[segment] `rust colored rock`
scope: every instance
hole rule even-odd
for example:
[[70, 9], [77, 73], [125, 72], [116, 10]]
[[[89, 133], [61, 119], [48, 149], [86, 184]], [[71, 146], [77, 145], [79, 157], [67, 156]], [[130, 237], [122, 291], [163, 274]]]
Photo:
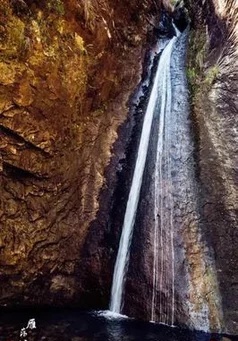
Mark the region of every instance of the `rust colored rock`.
[[[115, 189], [120, 180], [128, 188], [136, 156], [127, 159], [123, 177], [120, 172], [129, 147], [131, 156], [136, 150], [132, 128], [138, 118], [140, 128], [141, 112], [132, 118], [128, 113], [128, 101], [140, 79], [143, 51], [147, 30], [147, 14], [154, 10], [150, 1], [122, 1], [108, 0], [79, 2], [75, 0], [60, 1], [2, 0], [0, 4], [0, 108], [1, 148], [0, 167], [1, 184], [0, 203], [0, 306], [33, 305], [75, 305], [85, 308], [108, 308], [113, 268], [121, 229], [127, 194], [122, 188]], [[189, 64], [195, 69], [193, 118], [196, 142], [197, 179], [200, 184], [199, 195], [199, 213], [202, 218], [202, 233], [210, 247], [206, 252], [214, 254], [226, 332], [237, 333], [237, 199], [236, 128], [237, 101], [237, 18], [236, 1], [186, 1], [194, 29], [191, 43], [193, 55], [189, 55]], [[151, 281], [149, 265], [152, 260], [136, 251], [132, 259], [137, 263], [129, 277], [127, 286], [129, 299], [134, 305], [127, 308], [137, 317], [148, 319], [150, 307], [146, 300], [141, 301], [141, 296], [149, 298]], [[183, 236], [187, 243], [187, 260], [193, 272], [192, 282], [195, 286], [203, 275], [202, 268], [198, 266], [204, 250], [196, 246], [196, 230], [191, 223], [191, 230]], [[186, 324], [188, 317], [183, 301], [188, 293], [183, 288], [186, 278], [182, 265], [177, 261], [180, 283], [176, 289], [177, 314], [179, 322]], [[211, 274], [205, 269], [204, 293], [213, 299], [215, 294], [209, 293]], [[145, 249], [152, 246], [143, 240], [142, 233], [137, 239]], [[209, 319], [214, 320], [217, 314], [216, 305]], [[190, 294], [196, 302], [196, 287]], [[135, 286], [134, 278], [138, 278], [139, 288]], [[141, 274], [140, 261], [146, 270]], [[180, 238], [176, 242], [182, 253]], [[183, 225], [190, 226], [186, 217]], [[131, 137], [133, 143], [128, 147], [128, 141]]]
[[[145, 16], [151, 8], [150, 3], [133, 1], [128, 4], [112, 1], [103, 1], [103, 6], [96, 1], [79, 2], [74, 0], [70, 1], [13, 1], [3, 0], [0, 5], [0, 100], [1, 156], [0, 255], [0, 305], [14, 306], [18, 304], [25, 305], [60, 305], [64, 304], [85, 306], [84, 295], [89, 289], [90, 283], [82, 283], [84, 261], [81, 255], [90, 229], [90, 224], [96, 216], [99, 206], [98, 196], [105, 183], [105, 170], [110, 162], [113, 152], [112, 147], [118, 136], [118, 128], [126, 121], [128, 113], [127, 101], [140, 79], [141, 63], [147, 30]], [[96, 257], [92, 267], [87, 269], [100, 279], [100, 260]], [[116, 162], [111, 167], [111, 173], [115, 172]], [[99, 283], [103, 287], [103, 279]]]

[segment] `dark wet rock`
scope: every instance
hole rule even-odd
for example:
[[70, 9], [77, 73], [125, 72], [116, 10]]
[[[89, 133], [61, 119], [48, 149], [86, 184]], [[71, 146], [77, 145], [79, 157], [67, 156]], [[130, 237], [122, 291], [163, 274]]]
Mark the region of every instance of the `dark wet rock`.
[[237, 28], [238, 22], [237, 1], [224, 1], [222, 4], [215, 0], [203, 2], [185, 1], [190, 12], [194, 29], [191, 35], [188, 70], [193, 98], [193, 116], [197, 146], [196, 156], [197, 168], [197, 175], [200, 182], [200, 204], [203, 221], [203, 230], [214, 256], [217, 273], [218, 286], [220, 291], [225, 325], [224, 329], [231, 333], [238, 334], [238, 316], [237, 311], [238, 289], [237, 285], [238, 279], [237, 265], [238, 261], [238, 248], [237, 227], [238, 223], [237, 196], [238, 183], [237, 178], [237, 117], [238, 105], [237, 101], [238, 83], [238, 72], [237, 57], [238, 45]]
[[[136, 316], [145, 319], [152, 319], [152, 306], [154, 266], [154, 247], [159, 248], [156, 260], [158, 264], [156, 296], [156, 304], [153, 319], [167, 324], [188, 325], [192, 328], [207, 330], [220, 330], [223, 323], [219, 301], [219, 293], [216, 283], [216, 270], [212, 262], [202, 227], [203, 223], [199, 210], [199, 193], [198, 184], [195, 177], [194, 161], [193, 156], [194, 148], [193, 133], [190, 120], [188, 100], [188, 92], [185, 73], [186, 34], [179, 38], [172, 56], [172, 87], [173, 91], [172, 108], [172, 119], [170, 123], [172, 142], [171, 158], [170, 165], [172, 169], [173, 217], [173, 234], [174, 246], [172, 252], [171, 243], [171, 226], [168, 222], [158, 226], [159, 243], [155, 246], [154, 241], [156, 237], [154, 228], [156, 219], [160, 219], [154, 216], [154, 177], [155, 157], [159, 127], [159, 118], [155, 119], [152, 130], [149, 151], [147, 159], [137, 216], [134, 231], [129, 268], [126, 285], [124, 312], [130, 316]], [[172, 302], [172, 295], [173, 285], [175, 294], [174, 306]], [[168, 161], [166, 158], [163, 164], [165, 168]], [[175, 321], [171, 322], [173, 311]], [[163, 184], [167, 187], [166, 178]], [[172, 269], [174, 265], [174, 280]]]
[[172, 23], [172, 18], [167, 11], [163, 10], [157, 20], [157, 22], [155, 19], [154, 28], [154, 32], [157, 37], [166, 37], [171, 38], [175, 35], [175, 31], [173, 26]]
[[185, 30], [189, 23], [189, 15], [187, 9], [182, 5], [178, 4], [177, 7], [176, 5], [172, 14], [173, 19], [174, 23], [176, 26], [181, 32]]

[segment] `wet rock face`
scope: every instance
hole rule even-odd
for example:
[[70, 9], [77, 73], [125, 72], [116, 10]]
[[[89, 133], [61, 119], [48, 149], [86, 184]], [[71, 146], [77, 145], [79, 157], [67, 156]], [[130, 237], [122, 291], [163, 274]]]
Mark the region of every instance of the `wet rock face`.
[[224, 316], [225, 328], [229, 333], [238, 334], [238, 320], [237, 309], [238, 289], [237, 285], [238, 279], [237, 267], [238, 257], [237, 251], [238, 247], [237, 228], [238, 219], [237, 212], [237, 143], [238, 139], [237, 130], [237, 115], [238, 105], [237, 101], [238, 67], [237, 61], [238, 45], [237, 28], [238, 22], [236, 1], [215, 1], [195, 2], [187, 1], [195, 29], [192, 33], [190, 45], [189, 70], [193, 94], [195, 98], [193, 112], [196, 129], [197, 145], [197, 172], [201, 187], [200, 193], [201, 199], [201, 212], [204, 222], [203, 227], [211, 249], [214, 253], [218, 283], [222, 301], [222, 308]]
[[[104, 308], [108, 306], [113, 268], [122, 224], [129, 184], [134, 162], [133, 156], [121, 173], [129, 147], [131, 155], [136, 152], [137, 130], [133, 138], [133, 127], [138, 118], [138, 129], [141, 124], [141, 112], [132, 118], [128, 113], [127, 102], [139, 81], [141, 69], [142, 51], [141, 47], [146, 37], [146, 22], [144, 14], [150, 10], [150, 1], [103, 1], [103, 6], [96, 1], [86, 1], [84, 6], [75, 0], [60, 1], [2, 0], [0, 6], [0, 108], [1, 148], [0, 171], [1, 180], [0, 231], [0, 305], [32, 304], [43, 305], [75, 304], [85, 308]], [[195, 124], [197, 178], [199, 185], [199, 213], [201, 217], [202, 234], [209, 245], [208, 252], [214, 255], [226, 329], [229, 333], [237, 333], [237, 244], [236, 151], [237, 73], [236, 1], [193, 1], [186, 0], [194, 28], [191, 46], [196, 47], [189, 58], [195, 77], [193, 93], [195, 97], [193, 117]], [[134, 267], [128, 277], [128, 301], [126, 309], [134, 316], [148, 319], [151, 311], [151, 272], [152, 256], [140, 251], [151, 250], [151, 243], [145, 234], [137, 232], [132, 259]], [[182, 234], [187, 243], [187, 259], [181, 251], [179, 260], [189, 263], [194, 270], [194, 287], [190, 294], [196, 300], [196, 286], [203, 275], [203, 268], [192, 264], [198, 264], [202, 251], [192, 242], [196, 231], [192, 226], [190, 232]], [[176, 314], [181, 317], [179, 322], [187, 324], [188, 314], [185, 306], [186, 294], [183, 284], [187, 285], [186, 272], [177, 262], [178, 282], [176, 289]], [[204, 293], [209, 293], [211, 278], [209, 271], [204, 271], [206, 278]], [[146, 198], [139, 204], [145, 208], [149, 205]], [[143, 215], [144, 223], [150, 225], [147, 215]], [[125, 185], [126, 190], [119, 186], [114, 193], [117, 183]], [[151, 178], [151, 169], [146, 172]], [[181, 250], [179, 238], [177, 247]], [[142, 294], [149, 299], [142, 299]]]
[[155, 35], [159, 38], [161, 38], [166, 37], [171, 38], [175, 35], [175, 31], [173, 26], [172, 23], [172, 18], [167, 11], [162, 11], [159, 18], [158, 19], [158, 23], [155, 23], [154, 30]]
[[[138, 5], [135, 0], [126, 5], [122, 2], [104, 1], [102, 6], [96, 1], [85, 2], [84, 6], [76, 1], [32, 1], [13, 1], [3, 0], [0, 5], [0, 90], [1, 166], [0, 245], [0, 305], [25, 304], [83, 304], [82, 300], [76, 299], [88, 290], [89, 283], [82, 284], [82, 274], [84, 261], [80, 258], [89, 230], [90, 223], [95, 217], [99, 207], [98, 195], [106, 181], [104, 172], [112, 157], [112, 146], [117, 137], [118, 127], [126, 120], [128, 111], [126, 103], [139, 80], [142, 56], [142, 45], [146, 37], [145, 15], [150, 9], [150, 2], [142, 2]], [[88, 273], [94, 273], [98, 281], [100, 274], [102, 252], [96, 250], [91, 267], [87, 269]], [[110, 167], [110, 171], [113, 175], [118, 162], [114, 162]], [[123, 153], [123, 144], [118, 149], [118, 160]], [[103, 212], [108, 209], [106, 203], [102, 208]]]
[[184, 6], [180, 5], [178, 5], [174, 8], [173, 15], [173, 19], [174, 23], [176, 26], [181, 32], [185, 30], [188, 25], [189, 21], [189, 18], [187, 10]]
[[[170, 129], [170, 138], [164, 139], [164, 150], [166, 154], [162, 162], [162, 172], [159, 190], [163, 191], [163, 203], [159, 210], [155, 212], [155, 185], [156, 177], [155, 173], [157, 168], [155, 164], [159, 126], [159, 116], [154, 120], [140, 199], [134, 231], [129, 268], [126, 283], [124, 312], [129, 315], [168, 324], [185, 325], [193, 329], [219, 331], [223, 325], [222, 312], [219, 299], [219, 292], [216, 281], [216, 271], [203, 228], [203, 218], [200, 214], [200, 203], [199, 188], [195, 173], [194, 150], [195, 144], [190, 117], [185, 67], [186, 43], [187, 36], [185, 32], [178, 40], [173, 51], [171, 63], [172, 113], [169, 120], [169, 112], [166, 113], [165, 124], [165, 137], [167, 129]], [[170, 217], [166, 216], [170, 211]]]

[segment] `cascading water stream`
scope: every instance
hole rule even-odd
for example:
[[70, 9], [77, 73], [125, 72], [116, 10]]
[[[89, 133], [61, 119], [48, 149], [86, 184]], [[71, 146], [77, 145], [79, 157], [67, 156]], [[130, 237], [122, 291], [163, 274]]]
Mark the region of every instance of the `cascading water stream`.
[[[221, 303], [217, 298], [219, 293], [213, 256], [203, 237], [201, 209], [199, 199], [199, 184], [196, 173], [194, 154], [195, 147], [194, 134], [189, 107], [189, 94], [187, 84], [185, 66], [188, 30], [181, 35], [176, 31], [177, 36], [168, 41], [161, 54], [147, 110], [146, 110], [133, 178], [126, 209], [120, 243], [114, 271], [110, 307], [111, 312], [120, 314], [122, 309], [124, 288], [127, 274], [131, 242], [135, 220], [138, 210], [138, 229], [134, 247], [140, 247], [142, 252], [139, 258], [135, 251], [133, 260], [136, 261], [130, 274], [140, 284], [138, 289], [131, 279], [130, 284], [133, 294], [127, 297], [127, 302], [133, 305], [126, 305], [129, 313], [145, 317], [154, 322], [158, 322], [174, 326], [175, 316], [178, 322], [186, 323], [192, 328], [208, 331], [214, 325], [220, 327], [223, 321]], [[141, 193], [143, 193], [143, 200], [137, 209]], [[142, 182], [144, 170], [147, 175]]]
[[[170, 42], [167, 48], [162, 55], [160, 62], [163, 66], [158, 91], [159, 117], [159, 131], [157, 144], [157, 148], [154, 177], [154, 247], [153, 278], [153, 282], [151, 310], [151, 321], [156, 321], [156, 313], [155, 311], [158, 302], [159, 306], [159, 321], [173, 325], [174, 321], [174, 256], [173, 233], [174, 228], [173, 223], [173, 205], [170, 150], [171, 148], [171, 129], [172, 123], [171, 106], [172, 102], [171, 79], [171, 56], [174, 45], [180, 33], [175, 26], [176, 36]], [[171, 305], [164, 308], [167, 309], [167, 317], [162, 316], [162, 309], [164, 304], [162, 296], [164, 286], [169, 291], [170, 301]], [[165, 267], [166, 260], [165, 257], [170, 253], [171, 255], [170, 269]], [[171, 271], [171, 284], [168, 280], [168, 271]], [[160, 293], [159, 302], [157, 300], [158, 283]], [[160, 264], [158, 262], [160, 254]], [[160, 229], [160, 237], [159, 234], [159, 227]], [[169, 316], [170, 309], [170, 318]]]
[[[114, 270], [112, 288], [111, 293], [110, 310], [115, 313], [120, 313], [123, 305], [123, 294], [130, 253], [130, 247], [136, 215], [140, 193], [148, 148], [150, 137], [152, 123], [159, 96], [161, 103], [161, 115], [159, 136], [157, 157], [158, 161], [159, 169], [160, 174], [162, 171], [160, 162], [163, 145], [164, 125], [165, 113], [168, 109], [168, 105], [166, 101], [167, 96], [172, 97], [167, 93], [168, 87], [171, 94], [170, 75], [170, 58], [176, 38], [175, 36], [169, 42], [162, 52], [156, 73], [154, 83], [145, 115], [138, 152], [135, 168], [125, 214], [120, 243]], [[155, 256], [154, 267], [154, 273], [153, 277], [154, 287], [153, 292], [156, 290], [157, 282], [157, 261]], [[155, 295], [153, 293], [152, 308], [156, 303]], [[155, 226], [155, 233], [157, 233], [158, 226]], [[157, 176], [157, 183], [161, 177]], [[161, 204], [159, 209], [163, 209]], [[155, 244], [155, 248], [159, 247]]]

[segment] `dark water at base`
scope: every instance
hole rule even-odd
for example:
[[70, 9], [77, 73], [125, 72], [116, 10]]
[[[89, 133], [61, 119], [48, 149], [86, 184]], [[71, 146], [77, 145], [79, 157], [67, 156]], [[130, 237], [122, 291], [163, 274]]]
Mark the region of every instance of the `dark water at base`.
[[[91, 313], [84, 313], [77, 311], [62, 310], [47, 312], [43, 311], [37, 312], [7, 312], [0, 314], [0, 341], [13, 341], [24, 340], [28, 341], [45, 340], [50, 341], [57, 340], [62, 341], [66, 340], [79, 341], [231, 341], [237, 341], [238, 337], [213, 334], [208, 334], [201, 332], [194, 332], [178, 328], [173, 328], [163, 325], [149, 323], [128, 319], [110, 319]], [[26, 338], [20, 338], [20, 330], [27, 325], [29, 318], [35, 318], [37, 328], [29, 331]]]

